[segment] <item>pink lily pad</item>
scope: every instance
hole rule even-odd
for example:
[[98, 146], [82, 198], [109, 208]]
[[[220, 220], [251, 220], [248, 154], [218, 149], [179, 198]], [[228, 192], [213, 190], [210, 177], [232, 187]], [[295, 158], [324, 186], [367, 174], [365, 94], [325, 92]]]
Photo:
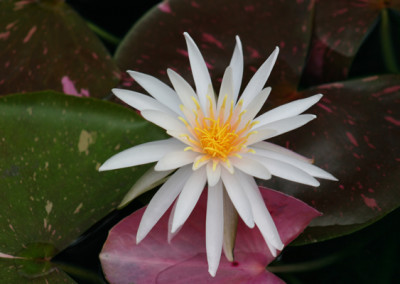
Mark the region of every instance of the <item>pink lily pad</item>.
[[[230, 262], [223, 256], [220, 263], [219, 270], [214, 278], [209, 275], [206, 257], [205, 240], [205, 229], [206, 193], [203, 193], [197, 205], [188, 220], [180, 231], [169, 244], [167, 240], [168, 216], [171, 209], [167, 212], [144, 240], [136, 246], [136, 232], [145, 208], [140, 209], [117, 224], [111, 231], [100, 255], [103, 269], [107, 279], [112, 283], [209, 283], [284, 283], [283, 281], [264, 268], [275, 259], [270, 253], [260, 232], [256, 229], [250, 229], [239, 219], [235, 251], [235, 262]], [[285, 246], [301, 233], [313, 218], [318, 217], [320, 213], [299, 200], [281, 193], [265, 188], [261, 188], [261, 193], [274, 220]]]

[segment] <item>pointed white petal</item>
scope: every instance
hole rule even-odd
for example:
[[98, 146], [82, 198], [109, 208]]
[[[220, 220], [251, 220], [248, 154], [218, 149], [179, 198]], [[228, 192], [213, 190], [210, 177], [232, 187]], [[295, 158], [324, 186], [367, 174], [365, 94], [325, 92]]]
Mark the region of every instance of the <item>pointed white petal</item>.
[[161, 103], [169, 108], [175, 112], [175, 113], [180, 114], [179, 104], [179, 100], [175, 91], [170, 87], [158, 79], [152, 76], [142, 73], [135, 71], [127, 71], [132, 78], [147, 91], [147, 92]]
[[240, 125], [239, 129], [245, 125], [249, 120], [253, 120], [264, 104], [268, 97], [271, 91], [271, 87], [266, 87], [268, 88], [263, 89], [258, 96], [256, 96], [246, 109], [246, 113], [242, 116], [241, 127]]
[[309, 174], [302, 170], [289, 164], [273, 159], [260, 156], [256, 154], [252, 154], [251, 158], [256, 159], [260, 162], [270, 171], [272, 175], [296, 182], [317, 187], [321, 184], [313, 177]]
[[208, 86], [212, 85], [211, 80], [206, 64], [200, 51], [197, 46], [193, 40], [186, 31], [184, 34], [186, 40], [188, 51], [190, 63], [196, 88], [196, 91], [198, 95], [200, 104], [205, 111], [206, 101], [206, 97]]
[[250, 158], [252, 156], [248, 154], [245, 158], [244, 155], [242, 158], [234, 157], [230, 158], [231, 162], [234, 167], [239, 169], [244, 172], [255, 177], [266, 180], [271, 178], [271, 174], [266, 167], [265, 167], [259, 162]]
[[242, 94], [241, 99], [243, 99], [243, 107], [246, 108], [250, 104], [254, 97], [258, 95], [264, 86], [267, 80], [276, 61], [279, 52], [279, 48], [277, 46], [275, 49], [265, 62], [261, 66], [254, 75], [246, 87]]
[[233, 168], [231, 161], [230, 163], [230, 158], [226, 158], [228, 159], [224, 162], [220, 162], [220, 163], [223, 167], [224, 168], [231, 174], [234, 174], [234, 166]]
[[189, 176], [192, 171], [190, 166], [186, 166], [177, 170], [157, 192], [151, 200], [144, 213], [139, 226], [136, 238], [137, 244], [144, 238], [170, 206], [175, 199], [181, 191]]
[[225, 120], [228, 116], [231, 104], [231, 101], [233, 101], [233, 80], [232, 67], [228, 66], [225, 71], [223, 77], [221, 84], [219, 95], [218, 97], [217, 108], [218, 114], [221, 110], [221, 107], [226, 96], [225, 104], [225, 108], [223, 117]]
[[171, 69], [167, 69], [167, 73], [171, 82], [175, 89], [177, 94], [179, 97], [181, 102], [184, 106], [190, 110], [196, 109], [196, 106], [192, 98], [198, 99], [197, 95], [192, 88], [187, 82], [185, 79], [184, 79], [177, 73]]
[[208, 191], [207, 205], [206, 222], [206, 246], [207, 258], [209, 269], [209, 273], [214, 277], [218, 268], [220, 260], [223, 242], [223, 233], [224, 227], [223, 218], [223, 193], [222, 182], [220, 181], [214, 186], [209, 186]]
[[207, 163], [206, 170], [207, 174], [208, 186], [215, 186], [220, 179], [221, 169], [221, 167], [219, 163], [216, 165], [215, 170], [213, 170], [213, 162], [211, 161]]
[[[205, 112], [204, 112], [206, 117], [212, 117], [217, 115], [217, 108], [215, 94], [212, 85], [209, 85], [207, 90], [207, 94], [206, 96], [207, 102]], [[214, 114], [213, 116], [211, 113], [211, 112]]]
[[132, 107], [140, 111], [147, 110], [155, 110], [167, 113], [174, 116], [175, 112], [170, 109], [153, 98], [149, 96], [136, 92], [128, 90], [122, 89], [117, 89], [115, 88], [111, 90], [115, 95], [117, 97]]
[[256, 131], [260, 131], [265, 129], [272, 130], [276, 131], [276, 132], [273, 136], [269, 136], [269, 138], [279, 135], [298, 128], [304, 125], [312, 120], [316, 118], [316, 116], [311, 114], [303, 114], [296, 116], [276, 121], [263, 125], [261, 123], [256, 125], [257, 126], [253, 129]]
[[225, 189], [223, 189], [223, 201], [224, 223], [224, 228], [223, 247], [224, 255], [230, 262], [234, 262], [234, 249], [236, 238], [238, 219], [238, 214], [233, 205]]
[[270, 129], [259, 129], [255, 130], [252, 130], [253, 132], [249, 137], [246, 144], [248, 145], [252, 145], [253, 144], [269, 138], [276, 136], [277, 131]]
[[226, 169], [222, 169], [221, 173], [221, 177], [224, 184], [227, 192], [230, 198], [238, 213], [244, 222], [248, 227], [253, 228], [254, 226], [254, 221], [251, 209], [251, 206], [248, 200], [241, 187], [239, 182], [234, 175], [230, 174]]
[[205, 155], [201, 154], [199, 154], [195, 159], [195, 161], [194, 161], [192, 169], [195, 171], [198, 170], [208, 163], [209, 163], [209, 160], [206, 160], [199, 162], [198, 161], [204, 158]]
[[177, 202], [175, 202], [171, 211], [170, 214], [168, 222], [168, 243], [171, 243], [172, 239], [177, 235], [182, 227], [182, 226], [177, 229], [174, 233], [171, 232], [172, 228], [172, 224], [174, 215], [175, 213]]
[[295, 116], [300, 114], [309, 108], [316, 103], [322, 98], [322, 94], [318, 94], [304, 99], [300, 99], [283, 105], [273, 109], [267, 112], [256, 118], [256, 119], [260, 124], [258, 125], [264, 125], [276, 121]]
[[113, 156], [106, 161], [99, 169], [99, 171], [111, 170], [145, 164], [157, 161], [167, 153], [176, 150], [181, 149], [186, 146], [179, 141], [174, 138], [169, 138], [169, 139], [150, 142], [139, 145], [125, 150]]
[[155, 171], [153, 166], [142, 175], [136, 182], [124, 197], [120, 204], [117, 208], [122, 208], [135, 198], [140, 195], [152, 189], [162, 183], [167, 176], [173, 172], [173, 170], [165, 171]]
[[194, 208], [205, 186], [206, 182], [206, 171], [204, 168], [197, 171], [192, 172], [189, 178], [185, 184], [179, 197], [177, 203], [173, 219], [171, 231], [173, 233], [180, 227], [182, 226], [189, 216]]
[[172, 130], [177, 131], [182, 133], [186, 133], [188, 131], [187, 130], [185, 126], [178, 118], [167, 113], [162, 112], [154, 110], [142, 110], [141, 114], [145, 119], [157, 125], [166, 130]]
[[252, 206], [252, 210], [255, 222], [260, 231], [263, 236], [265, 241], [270, 249], [272, 254], [276, 257], [276, 249], [281, 250], [283, 249], [284, 245], [282, 242], [279, 234], [275, 224], [265, 204], [261, 194], [259, 188], [256, 183], [252, 177], [239, 171], [239, 179], [250, 202]]
[[311, 175], [312, 176], [325, 179], [332, 180], [337, 180], [334, 176], [320, 168], [310, 163], [302, 161], [280, 153], [263, 149], [258, 149], [254, 147], [256, 154], [257, 155], [269, 158], [283, 162], [291, 165], [298, 168]]
[[198, 153], [191, 151], [184, 151], [183, 149], [180, 151], [176, 151], [170, 152], [168, 153], [159, 160], [155, 167], [156, 171], [163, 171], [175, 169], [181, 167], [190, 163], [193, 163], [194, 159], [198, 156]]
[[242, 81], [243, 71], [243, 56], [242, 45], [239, 36], [236, 36], [236, 43], [231, 61], [229, 66], [233, 67], [232, 68], [232, 73], [234, 89], [232, 98], [235, 103], [237, 100], [241, 85]]
[[305, 162], [310, 163], [312, 163], [313, 160], [309, 158], [304, 157], [297, 153], [288, 149], [272, 143], [264, 141], [262, 141], [251, 145], [253, 146], [252, 147], [260, 149], [263, 149], [279, 153], [286, 156]]

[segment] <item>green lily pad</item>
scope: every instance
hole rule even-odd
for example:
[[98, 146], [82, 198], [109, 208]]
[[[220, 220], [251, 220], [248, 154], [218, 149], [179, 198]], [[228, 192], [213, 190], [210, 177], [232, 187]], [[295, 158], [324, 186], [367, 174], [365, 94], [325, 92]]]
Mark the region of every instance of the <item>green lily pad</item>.
[[62, 1], [47, 1], [43, 0], [37, 1], [24, 1], [2, 0], [0, 4], [0, 60], [1, 64], [0, 73], [0, 95], [11, 93], [37, 91], [51, 89], [78, 96], [87, 96], [104, 97], [109, 94], [109, 90], [119, 82], [120, 72], [103, 45], [86, 24], [69, 6]]
[[102, 162], [120, 150], [148, 141], [164, 138], [163, 131], [144, 120], [131, 110], [106, 102], [88, 98], [78, 98], [49, 91], [36, 93], [11, 95], [0, 98], [0, 168], [1, 206], [0, 221], [2, 230], [0, 236], [0, 253], [23, 258], [0, 258], [0, 279], [7, 279], [9, 283], [24, 283], [28, 275], [45, 283], [45, 279], [50, 283], [58, 283], [67, 278], [57, 267], [48, 263], [55, 254], [62, 250], [87, 229], [117, 206], [127, 191], [146, 168], [137, 167], [101, 173], [97, 171]]

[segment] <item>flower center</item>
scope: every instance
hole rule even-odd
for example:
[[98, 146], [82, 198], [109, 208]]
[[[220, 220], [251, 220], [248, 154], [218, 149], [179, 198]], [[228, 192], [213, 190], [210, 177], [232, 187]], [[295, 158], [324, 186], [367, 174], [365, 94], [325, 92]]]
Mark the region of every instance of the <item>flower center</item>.
[[207, 96], [208, 102], [208, 107], [206, 111], [203, 111], [198, 102], [193, 96], [192, 98], [196, 106], [191, 112], [182, 105], [181, 108], [186, 118], [178, 117], [186, 126], [190, 134], [181, 134], [182, 141], [188, 145], [185, 149], [185, 151], [189, 150], [203, 154], [196, 159], [193, 168], [197, 168], [207, 161], [212, 160], [214, 170], [218, 163], [222, 162], [230, 165], [229, 157], [234, 156], [242, 158], [240, 153], [247, 152], [255, 152], [251, 149], [244, 150], [249, 137], [258, 131], [251, 131], [251, 129], [257, 122], [250, 119], [247, 121], [242, 121], [242, 116], [247, 112], [241, 108], [244, 102], [240, 101], [235, 105], [233, 101], [229, 102], [231, 107], [227, 108], [227, 95], [223, 100], [221, 106], [217, 109], [215, 102], [210, 96]]
[[227, 157], [232, 153], [238, 152], [243, 146], [236, 131], [229, 122], [221, 123], [219, 119], [216, 120], [212, 118], [205, 118], [203, 123], [205, 127], [201, 128], [197, 126], [194, 130], [198, 138], [202, 148], [205, 154], [206, 154], [211, 158], [218, 158], [225, 161]]

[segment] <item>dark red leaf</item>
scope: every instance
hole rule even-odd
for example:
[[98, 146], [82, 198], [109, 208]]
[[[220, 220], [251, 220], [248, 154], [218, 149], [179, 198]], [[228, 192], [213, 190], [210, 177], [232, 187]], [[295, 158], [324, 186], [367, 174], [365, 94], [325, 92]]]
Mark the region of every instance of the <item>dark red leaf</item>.
[[66, 4], [62, 1], [20, 1], [2, 0], [0, 6], [0, 94], [35, 91], [51, 89], [78, 96], [85, 96], [104, 97], [109, 93], [111, 88], [119, 82], [119, 70], [104, 47], [98, 39], [89, 29], [84, 21]]
[[[315, 159], [315, 164], [326, 169], [338, 178], [339, 182], [321, 181], [320, 188], [313, 188], [275, 179], [263, 184], [294, 196], [315, 207], [325, 215], [312, 221], [309, 231], [309, 239], [314, 241], [352, 232], [382, 217], [400, 205], [400, 192], [398, 186], [400, 182], [400, 75], [386, 75], [366, 78], [321, 86], [303, 93], [304, 97], [320, 92], [326, 95], [322, 99], [310, 112], [317, 114], [318, 118], [301, 129], [284, 135], [275, 140], [276, 144], [285, 145], [302, 154]], [[334, 231], [322, 229], [329, 226], [334, 227]], [[312, 234], [314, 226], [316, 234]]]
[[232, 55], [235, 42], [235, 35], [239, 35], [242, 41], [245, 59], [244, 83], [247, 83], [250, 77], [273, 50], [278, 45], [281, 51], [270, 82], [275, 89], [286, 93], [296, 89], [300, 78], [307, 52], [311, 31], [311, 21], [312, 1], [300, 1], [288, 3], [281, 1], [267, 1], [263, 0], [237, 1], [226, 0], [220, 1], [204, 0], [200, 1], [186, 0], [164, 1], [152, 10], [130, 31], [117, 51], [115, 59], [122, 70], [131, 69], [146, 73], [167, 81], [166, 69], [171, 68], [176, 70], [190, 82], [192, 81], [183, 33], [185, 31], [189, 32], [201, 50], [210, 70], [213, 79], [215, 83], [221, 78], [225, 69], [229, 64]]

